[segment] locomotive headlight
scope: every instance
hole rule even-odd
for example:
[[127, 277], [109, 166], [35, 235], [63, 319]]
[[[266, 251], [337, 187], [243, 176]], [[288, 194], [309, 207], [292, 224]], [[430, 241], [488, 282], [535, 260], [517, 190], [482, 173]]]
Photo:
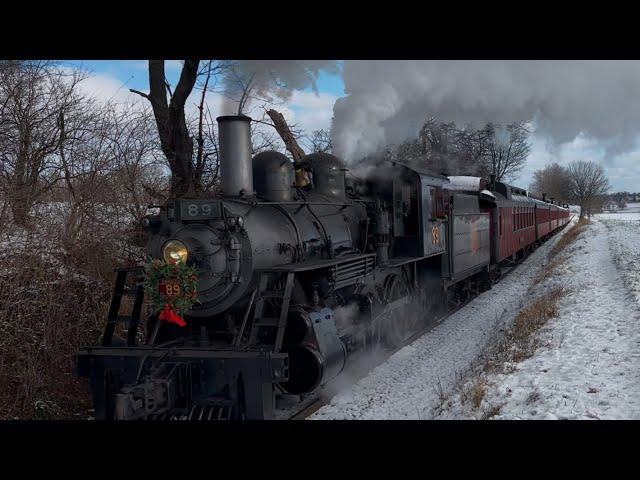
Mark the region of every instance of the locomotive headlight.
[[188, 256], [188, 250], [185, 244], [178, 240], [171, 240], [165, 244], [162, 251], [164, 260], [169, 263], [180, 263], [178, 262], [186, 263]]
[[237, 219], [237, 223], [238, 227], [243, 228], [244, 226], [244, 218], [241, 216], [240, 215]]

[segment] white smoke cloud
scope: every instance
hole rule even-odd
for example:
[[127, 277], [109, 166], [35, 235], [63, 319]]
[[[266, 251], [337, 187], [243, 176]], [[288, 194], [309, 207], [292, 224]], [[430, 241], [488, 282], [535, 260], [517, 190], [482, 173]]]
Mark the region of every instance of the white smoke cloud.
[[346, 61], [343, 70], [346, 96], [335, 102], [332, 129], [334, 151], [348, 161], [373, 153], [386, 144], [398, 142], [415, 135], [427, 116], [436, 116], [445, 121], [481, 125], [487, 122], [503, 123], [534, 120], [537, 132], [558, 144], [571, 141], [580, 134], [605, 142], [609, 147], [619, 152], [631, 147], [640, 123], [640, 63], [636, 61], [477, 61]]
[[317, 80], [321, 72], [339, 73], [338, 61], [328, 60], [241, 60], [233, 62], [232, 67], [227, 70], [224, 79], [225, 102], [222, 107], [225, 113], [237, 113], [239, 103], [244, 89], [250, 84], [250, 103], [258, 99], [265, 99], [269, 101], [288, 101], [296, 90], [303, 90], [310, 87], [318, 94]]

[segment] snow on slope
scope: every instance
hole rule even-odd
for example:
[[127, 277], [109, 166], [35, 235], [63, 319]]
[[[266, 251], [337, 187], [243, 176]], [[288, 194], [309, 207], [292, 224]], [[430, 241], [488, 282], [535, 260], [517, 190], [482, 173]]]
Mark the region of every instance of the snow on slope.
[[625, 211], [618, 214], [603, 214], [597, 216], [609, 230], [609, 235], [613, 257], [636, 301], [640, 306], [640, 208], [638, 213], [629, 213], [630, 208]]
[[466, 374], [485, 346], [505, 325], [511, 322], [529, 296], [529, 286], [541, 267], [548, 262], [546, 255], [561, 234], [538, 249], [503, 281], [496, 285], [450, 317], [431, 331], [391, 356], [387, 361], [370, 372], [368, 376], [336, 394], [329, 403], [312, 415], [310, 419], [431, 419], [442, 402], [442, 396], [453, 389], [459, 379]]
[[488, 387], [479, 411], [474, 411], [457, 400], [443, 410], [440, 418], [480, 418], [482, 411], [500, 411], [491, 418], [504, 419], [640, 419], [640, 308], [630, 293], [632, 289], [637, 296], [638, 272], [631, 267], [621, 272], [618, 267], [638, 261], [640, 253], [640, 224], [636, 221], [609, 224], [610, 220], [595, 217], [583, 235], [570, 247], [568, 260], [558, 268], [558, 275], [549, 282], [568, 286], [569, 292], [560, 303], [558, 318], [553, 319], [539, 332], [543, 345], [532, 357], [516, 365], [516, 371], [510, 374], [492, 374], [485, 377]]

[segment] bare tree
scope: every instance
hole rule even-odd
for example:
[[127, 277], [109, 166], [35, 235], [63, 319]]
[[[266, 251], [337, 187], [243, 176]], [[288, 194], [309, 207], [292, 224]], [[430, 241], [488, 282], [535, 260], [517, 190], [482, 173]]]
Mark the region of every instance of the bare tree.
[[454, 138], [456, 134], [456, 127], [454, 123], [439, 122], [436, 118], [432, 117], [426, 121], [420, 131], [418, 139], [421, 150], [424, 156], [424, 162], [433, 170], [440, 173], [451, 173], [455, 148], [454, 143]]
[[469, 126], [459, 129], [453, 122], [442, 122], [432, 116], [425, 121], [416, 139], [409, 139], [397, 146], [390, 148], [390, 158], [437, 173], [452, 175], [476, 175], [480, 170], [480, 164], [488, 150], [487, 141], [489, 134], [485, 129], [475, 130]]
[[569, 185], [569, 197], [581, 207], [580, 218], [585, 215], [590, 216], [601, 200], [609, 188], [609, 181], [602, 166], [592, 161], [574, 161], [568, 165], [568, 172], [570, 180]]
[[89, 106], [89, 101], [78, 93], [77, 85], [85, 77], [81, 72], [65, 73], [52, 62], [40, 61], [9, 61], [4, 63], [0, 77], [0, 107], [2, 111], [0, 131], [0, 171], [7, 193], [7, 197], [16, 225], [29, 226], [29, 214], [34, 204], [61, 179], [59, 156], [64, 143], [73, 140], [76, 135], [82, 135], [85, 128], [84, 122], [78, 120]]
[[627, 204], [624, 195], [618, 195], [615, 199], [616, 207], [617, 205], [618, 210], [622, 210], [622, 209], [626, 208]]
[[480, 129], [475, 129], [468, 125], [463, 128], [458, 129], [454, 132], [453, 141], [456, 158], [456, 163], [460, 170], [464, 170], [475, 176], [480, 173], [483, 160], [485, 159], [489, 152], [489, 142], [493, 131], [487, 126]]
[[567, 170], [557, 163], [552, 163], [544, 168], [534, 172], [534, 179], [530, 187], [531, 192], [540, 196], [544, 194], [559, 201], [566, 202], [570, 200], [569, 195], [571, 179]]
[[332, 142], [330, 132], [324, 129], [323, 129], [313, 131], [310, 135], [306, 137], [305, 142], [304, 142], [308, 148], [309, 151], [313, 153], [319, 152], [320, 153], [331, 153], [332, 149]]
[[498, 181], [508, 178], [514, 178], [520, 171], [523, 168], [531, 148], [528, 140], [529, 134], [529, 130], [523, 122], [516, 122], [505, 127], [497, 126], [493, 124], [488, 124], [485, 128], [487, 136], [487, 151], [481, 163], [481, 174], [486, 177], [493, 174]]
[[202, 190], [199, 180], [204, 166], [200, 164], [194, 164], [194, 143], [193, 138], [189, 131], [185, 114], [185, 104], [195, 85], [198, 78], [200, 60], [185, 60], [179, 81], [173, 92], [166, 79], [164, 60], [149, 60], [149, 70], [150, 94], [131, 89], [131, 91], [146, 98], [151, 103], [157, 126], [162, 150], [169, 164], [172, 173], [170, 193], [171, 198], [183, 196], [196, 196]]

